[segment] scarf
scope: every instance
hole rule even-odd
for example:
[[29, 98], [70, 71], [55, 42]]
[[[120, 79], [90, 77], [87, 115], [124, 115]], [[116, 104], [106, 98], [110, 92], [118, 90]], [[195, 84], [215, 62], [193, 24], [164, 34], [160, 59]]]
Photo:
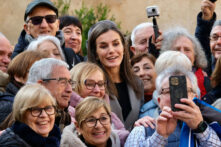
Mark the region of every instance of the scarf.
[[59, 129], [55, 124], [54, 127], [49, 134], [48, 137], [44, 137], [38, 134], [34, 131], [27, 125], [18, 121], [16, 121], [12, 126], [11, 128], [13, 132], [23, 139], [28, 144], [33, 147], [59, 147], [60, 144], [61, 134]]

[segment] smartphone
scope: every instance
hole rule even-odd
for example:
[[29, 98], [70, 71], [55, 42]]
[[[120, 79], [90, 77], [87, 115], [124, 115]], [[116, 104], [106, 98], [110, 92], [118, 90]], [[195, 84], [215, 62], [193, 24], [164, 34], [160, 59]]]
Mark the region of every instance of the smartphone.
[[180, 100], [182, 98], [186, 98], [188, 97], [187, 92], [186, 77], [184, 76], [172, 76], [170, 77], [169, 78], [169, 87], [170, 91], [171, 107], [172, 111], [180, 111], [180, 109], [175, 108], [174, 105], [177, 104], [182, 104]]
[[218, 0], [209, 0], [214, 3], [215, 2]]

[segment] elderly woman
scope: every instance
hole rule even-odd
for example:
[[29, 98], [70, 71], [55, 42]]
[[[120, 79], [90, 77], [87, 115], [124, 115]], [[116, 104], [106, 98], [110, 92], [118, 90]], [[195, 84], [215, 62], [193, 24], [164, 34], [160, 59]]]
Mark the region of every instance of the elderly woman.
[[6, 93], [5, 91], [2, 95], [1, 93], [0, 106], [0, 124], [6, 118], [9, 113], [11, 113], [12, 109], [12, 105], [14, 100], [14, 97], [19, 89], [26, 83], [30, 67], [31, 67], [34, 62], [46, 57], [47, 56], [43, 54], [35, 51], [25, 51], [15, 57], [10, 63], [8, 67], [8, 72], [10, 81], [8, 85], [6, 87]]
[[82, 52], [81, 48], [82, 42], [82, 25], [78, 18], [77, 18], [73, 16], [64, 15], [66, 16], [62, 16], [59, 18], [60, 22], [59, 29], [63, 32], [65, 40], [65, 46], [72, 49], [75, 52], [77, 59], [79, 62], [84, 61], [84, 58], [82, 56]]
[[88, 44], [88, 60], [96, 64], [101, 67], [105, 74], [107, 81], [107, 88], [110, 93], [110, 104], [113, 112], [115, 112], [120, 119], [124, 122], [126, 129], [131, 129], [134, 123], [138, 118], [140, 108], [143, 103], [143, 88], [142, 83], [140, 79], [134, 75], [130, 67], [129, 59], [129, 55], [128, 51], [126, 47], [125, 40], [123, 35], [117, 27], [115, 23], [105, 20], [106, 21], [101, 21], [96, 24], [91, 33], [89, 37]]
[[46, 53], [47, 56], [51, 58], [55, 58], [61, 60], [66, 61], [65, 57], [62, 51], [60, 44], [60, 42], [56, 37], [52, 36], [41, 36], [37, 38], [37, 40], [31, 42], [28, 47], [27, 50], [33, 50], [41, 52]]
[[[99, 98], [103, 99], [108, 103], [109, 103], [109, 99], [108, 92], [106, 86], [106, 79], [104, 73], [100, 67], [93, 63], [87, 62], [83, 62], [74, 66], [71, 71], [71, 79], [76, 82], [75, 86], [73, 89], [74, 91], [71, 97], [69, 111], [70, 112], [72, 117], [75, 117], [75, 108], [79, 102], [83, 100], [83, 98], [87, 97], [88, 96], [95, 96]], [[115, 132], [119, 135], [121, 142], [122, 146], [123, 145], [129, 133], [125, 128], [124, 125], [115, 113], [111, 112], [112, 121], [112, 125]]]
[[207, 65], [207, 62], [206, 57], [199, 42], [195, 37], [191, 35], [183, 28], [174, 28], [164, 33], [161, 51], [162, 52], [169, 50], [172, 50], [179, 51], [185, 54], [190, 60], [192, 64], [192, 70], [195, 74], [197, 78], [199, 87], [201, 92], [201, 97], [205, 95], [210, 89], [210, 81], [207, 75], [203, 70], [206, 69]]
[[90, 146], [99, 147], [120, 147], [120, 143], [118, 135], [111, 131], [111, 112], [110, 107], [106, 102], [99, 98], [93, 97], [89, 97], [82, 100], [76, 108], [76, 117], [75, 115], [76, 120], [75, 125], [71, 125], [66, 127], [63, 132], [61, 142], [61, 147], [71, 146], [82, 147]]
[[55, 114], [56, 110], [55, 109], [56, 103], [55, 99], [51, 96], [50, 92], [42, 86], [38, 84], [34, 84], [32, 85], [27, 85], [20, 89], [15, 98], [13, 105], [13, 118], [15, 119], [15, 123], [9, 128], [4, 131], [0, 137], [0, 146], [22, 146], [26, 147], [33, 146], [37, 146], [58, 147], [60, 142], [60, 131], [58, 127], [54, 125], [55, 119]]

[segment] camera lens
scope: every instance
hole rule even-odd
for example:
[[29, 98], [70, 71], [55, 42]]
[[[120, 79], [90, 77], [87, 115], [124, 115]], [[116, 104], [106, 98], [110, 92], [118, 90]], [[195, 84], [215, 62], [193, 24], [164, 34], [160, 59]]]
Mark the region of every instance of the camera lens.
[[152, 12], [154, 13], [156, 11], [153, 7]]

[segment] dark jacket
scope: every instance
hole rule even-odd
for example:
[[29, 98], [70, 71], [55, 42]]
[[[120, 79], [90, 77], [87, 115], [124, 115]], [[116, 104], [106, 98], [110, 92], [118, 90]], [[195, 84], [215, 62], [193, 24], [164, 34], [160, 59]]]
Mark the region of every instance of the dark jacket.
[[217, 99], [221, 98], [221, 84], [219, 85], [218, 85], [214, 88], [208, 93], [203, 97], [202, 96], [202, 100], [208, 103], [209, 104], [213, 104]]
[[[60, 41], [62, 50], [64, 54], [66, 61], [69, 66], [70, 69], [75, 65], [80, 62], [82, 61], [76, 56], [76, 55], [72, 49], [68, 48], [65, 47], [63, 33], [60, 31], [58, 31], [56, 35], [56, 36]], [[13, 52], [11, 58], [13, 58], [20, 53], [27, 49], [28, 46], [30, 42], [34, 40], [35, 39], [30, 36], [31, 35], [26, 34], [25, 30], [22, 30], [22, 31], [18, 40], [18, 43], [16, 44]]]
[[27, 125], [23, 123], [16, 121], [11, 128], [6, 129], [2, 134], [0, 137], [0, 146], [7, 146], [26, 147], [58, 147], [60, 143], [61, 136], [59, 128], [55, 125], [51, 132], [50, 132], [48, 137], [44, 137], [38, 134], [34, 131]]
[[0, 123], [2, 123], [9, 114], [10, 113], [12, 112], [12, 109], [14, 98], [19, 89], [19, 86], [16, 86], [14, 83], [10, 82], [6, 87], [6, 92], [5, 92], [1, 94], [0, 95]]
[[212, 54], [211, 56], [210, 45], [210, 40], [209, 38], [212, 27], [216, 19], [216, 15], [214, 12], [213, 18], [209, 21], [203, 20], [202, 17], [202, 12], [200, 12], [197, 16], [197, 26], [195, 31], [195, 35], [198, 39], [202, 46], [206, 56], [208, 62], [207, 73], [210, 77], [211, 72], [212, 72], [211, 68], [212, 60], [211, 58]]

